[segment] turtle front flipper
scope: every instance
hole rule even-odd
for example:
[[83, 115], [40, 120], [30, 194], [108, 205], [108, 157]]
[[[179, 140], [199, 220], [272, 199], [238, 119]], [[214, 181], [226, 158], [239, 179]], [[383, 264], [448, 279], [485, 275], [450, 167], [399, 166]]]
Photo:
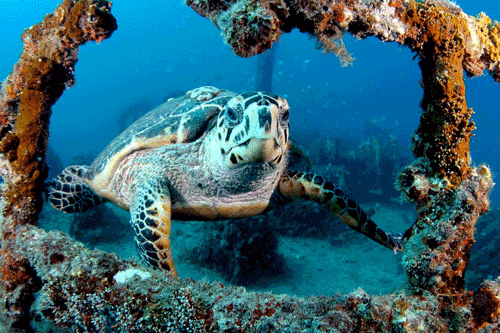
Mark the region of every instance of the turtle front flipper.
[[48, 200], [54, 208], [67, 213], [82, 212], [98, 204], [105, 202], [106, 200], [95, 193], [89, 185], [84, 181], [89, 168], [85, 166], [72, 165], [65, 168], [52, 182], [49, 188]]
[[167, 186], [160, 181], [149, 180], [138, 183], [133, 201], [130, 208], [131, 219], [131, 223], [135, 233], [135, 238], [138, 252], [142, 260], [150, 265], [170, 272], [173, 276], [177, 276], [170, 247], [171, 215], [171, 205], [170, 192]]
[[279, 189], [282, 195], [288, 198], [300, 198], [308, 200], [312, 200], [325, 206], [334, 213], [346, 224], [353, 229], [367, 236], [373, 240], [390, 249], [395, 251], [403, 251], [402, 237], [398, 234], [387, 233], [378, 227], [367, 215], [354, 200], [350, 198], [339, 188], [329, 181], [320, 176], [313, 173], [291, 172], [281, 178], [279, 184]]

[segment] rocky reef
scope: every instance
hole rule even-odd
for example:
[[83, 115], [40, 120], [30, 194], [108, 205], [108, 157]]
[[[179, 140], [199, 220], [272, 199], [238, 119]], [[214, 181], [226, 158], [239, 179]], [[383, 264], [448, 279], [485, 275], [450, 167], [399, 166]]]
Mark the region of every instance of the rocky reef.
[[[420, 125], [413, 138], [414, 161], [398, 175], [399, 190], [417, 205], [418, 220], [405, 235], [407, 240], [403, 260], [409, 286], [404, 290], [381, 296], [371, 296], [362, 291], [330, 297], [295, 298], [290, 296], [247, 292], [242, 288], [182, 279], [167, 279], [162, 274], [121, 260], [114, 255], [85, 249], [82, 245], [57, 232], [46, 232], [34, 226], [41, 206], [50, 109], [66, 87], [73, 84], [73, 71], [79, 45], [91, 40], [100, 41], [110, 36], [117, 26], [110, 12], [111, 3], [100, 0], [65, 1], [41, 23], [30, 28], [23, 34], [24, 50], [11, 75], [2, 84], [0, 100], [0, 170], [2, 178], [2, 313], [0, 317], [7, 331], [42, 330], [47, 321], [80, 332], [110, 331], [165, 332], [329, 332], [375, 331], [490, 332], [499, 331], [500, 280], [485, 280], [476, 291], [465, 290], [464, 276], [469, 259], [477, 218], [489, 209], [488, 193], [494, 184], [487, 166], [471, 167], [469, 141], [475, 126], [471, 119], [472, 110], [466, 104], [463, 72], [478, 77], [486, 68], [496, 81], [500, 81], [500, 26], [483, 14], [472, 18], [454, 4], [444, 0], [403, 1], [399, 0], [324, 0], [312, 1], [290, 0], [186, 0], [186, 4], [220, 28], [224, 39], [238, 55], [248, 57], [267, 50], [283, 33], [295, 28], [315, 36], [324, 47], [349, 61], [349, 56], [341, 41], [342, 34], [349, 33], [359, 38], [374, 36], [383, 41], [393, 41], [409, 47], [419, 57], [424, 93]], [[29, 327], [29, 319], [34, 319], [39, 327]]]

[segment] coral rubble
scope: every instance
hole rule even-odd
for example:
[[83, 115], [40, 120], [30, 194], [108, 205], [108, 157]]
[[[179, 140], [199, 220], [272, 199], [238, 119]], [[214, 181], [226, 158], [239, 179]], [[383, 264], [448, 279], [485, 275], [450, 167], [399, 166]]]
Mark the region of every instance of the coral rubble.
[[[74, 83], [73, 73], [79, 46], [88, 41], [101, 41], [110, 36], [117, 27], [115, 19], [110, 13], [111, 2], [96, 0], [86, 0], [78, 1], [66, 0], [51, 14], [46, 16], [42, 22], [27, 29], [22, 36], [24, 48], [19, 60], [9, 77], [3, 82], [0, 98], [0, 163], [4, 185], [2, 191], [2, 281], [4, 289], [21, 303], [30, 304], [25, 300], [30, 297], [36, 278], [24, 259], [11, 255], [11, 244], [15, 240], [18, 226], [26, 224], [34, 224], [42, 205], [41, 196], [46, 171], [45, 156], [47, 148], [49, 119], [52, 106], [66, 89]], [[7, 312], [16, 320], [24, 316], [26, 309], [11, 299], [7, 306]]]
[[24, 226], [13, 247], [14, 254], [25, 258], [37, 273], [42, 285], [31, 311], [34, 321], [33, 328], [43, 327], [47, 320], [55, 322], [59, 328], [69, 327], [76, 332], [324, 332], [357, 332], [368, 331], [401, 332], [427, 331], [432, 332], [471, 332], [476, 327], [482, 327], [484, 333], [496, 328], [496, 324], [489, 324], [497, 319], [500, 290], [500, 281], [485, 281], [477, 293], [470, 296], [427, 295], [415, 296], [403, 291], [388, 295], [370, 296], [361, 289], [348, 294], [329, 297], [321, 296], [302, 298], [290, 296], [248, 292], [243, 287], [225, 286], [219, 283], [197, 282], [186, 278], [170, 279], [162, 272], [120, 260], [117, 256], [96, 250], [89, 250], [58, 231], [47, 232], [32, 226]]
[[409, 289], [382, 296], [370, 296], [360, 289], [353, 293], [328, 297], [299, 298], [265, 293], [248, 293], [244, 289], [182, 279], [168, 279], [160, 272], [138, 267], [113, 255], [87, 249], [60, 233], [43, 231], [34, 226], [40, 205], [50, 109], [66, 87], [73, 84], [73, 70], [79, 46], [89, 40], [102, 41], [116, 29], [116, 23], [110, 12], [110, 2], [100, 0], [64, 0], [61, 6], [41, 23], [27, 30], [23, 35], [24, 51], [10, 76], [2, 85], [0, 100], [0, 159], [2, 206], [2, 321], [12, 330], [28, 330], [26, 317], [34, 318], [37, 326], [49, 321], [61, 326], [68, 326], [78, 332], [108, 331], [155, 332], [249, 332], [278, 331], [282, 332], [367, 331], [491, 332], [499, 330], [500, 280], [484, 282], [476, 292], [466, 291], [463, 283], [476, 221], [489, 207], [488, 193], [493, 183], [488, 167], [470, 167], [469, 142], [474, 125], [470, 118], [472, 111], [467, 107], [462, 71], [473, 77], [488, 69], [495, 80], [500, 81], [500, 28], [484, 14], [476, 18], [466, 15], [459, 7], [445, 0], [322, 0], [314, 1], [292, 0], [186, 0], [187, 4], [200, 14], [212, 20], [222, 31], [223, 37], [238, 55], [251, 56], [267, 49], [284, 33], [295, 27], [315, 35], [325, 48], [349, 60], [340, 38], [346, 31], [360, 38], [373, 35], [383, 41], [393, 41], [409, 46], [420, 58], [424, 87], [423, 112], [420, 125], [413, 139], [416, 161], [402, 171], [398, 179], [399, 189], [412, 201], [418, 204], [418, 220], [406, 234], [408, 239], [404, 257], [404, 266], [409, 277]]

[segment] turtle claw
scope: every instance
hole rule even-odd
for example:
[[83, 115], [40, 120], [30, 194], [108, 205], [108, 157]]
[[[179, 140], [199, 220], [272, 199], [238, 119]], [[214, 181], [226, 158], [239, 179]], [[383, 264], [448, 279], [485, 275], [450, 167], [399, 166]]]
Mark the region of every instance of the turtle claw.
[[387, 233], [388, 236], [390, 240], [391, 249], [392, 248], [395, 255], [397, 255], [398, 250], [399, 251], [403, 252], [404, 251], [403, 238], [403, 234], [399, 233]]

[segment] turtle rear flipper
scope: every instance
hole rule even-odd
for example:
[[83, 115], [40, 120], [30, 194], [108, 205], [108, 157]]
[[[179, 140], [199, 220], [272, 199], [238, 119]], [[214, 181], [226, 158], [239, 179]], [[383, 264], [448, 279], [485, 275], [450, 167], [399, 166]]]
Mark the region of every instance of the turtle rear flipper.
[[84, 179], [88, 169], [88, 166], [79, 166], [73, 165], [66, 168], [54, 179], [50, 187], [48, 198], [53, 207], [63, 212], [70, 213], [84, 211], [95, 205], [105, 202], [105, 199], [97, 195], [87, 184]]

